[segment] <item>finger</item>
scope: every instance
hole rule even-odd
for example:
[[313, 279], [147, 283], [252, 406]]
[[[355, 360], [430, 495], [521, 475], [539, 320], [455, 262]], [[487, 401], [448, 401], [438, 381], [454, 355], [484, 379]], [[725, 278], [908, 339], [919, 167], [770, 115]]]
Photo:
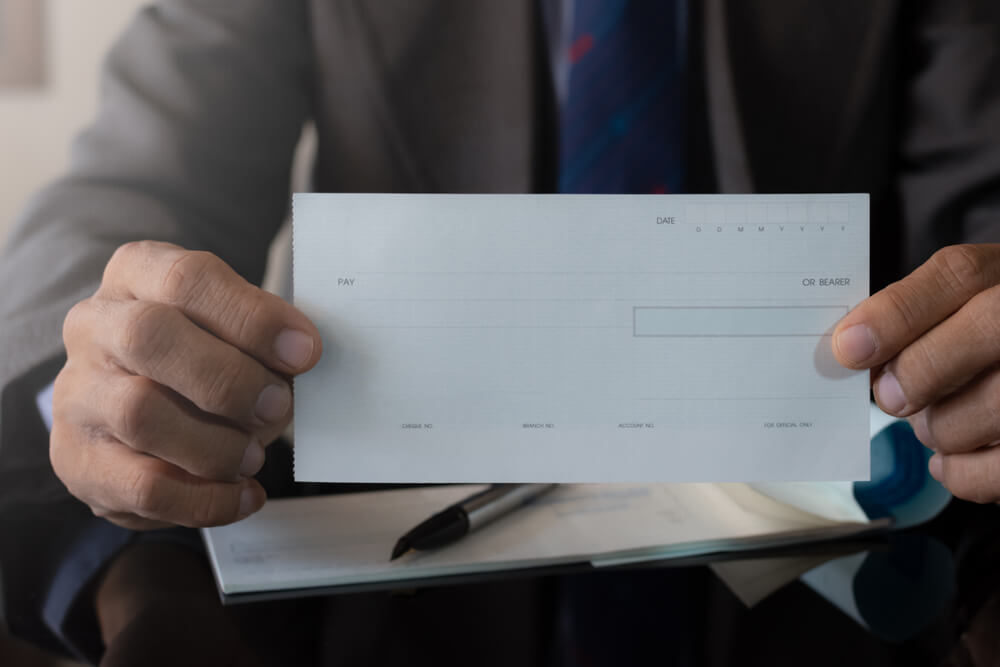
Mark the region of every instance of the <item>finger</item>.
[[153, 302], [92, 300], [89, 304], [74, 307], [63, 326], [68, 354], [75, 357], [78, 346], [85, 346], [80, 356], [86, 356], [94, 345], [106, 352], [110, 361], [135, 374], [149, 378], [172, 389], [207, 413], [221, 416], [251, 427], [280, 423], [289, 417], [292, 397], [287, 382], [242, 352], [195, 325], [175, 308]]
[[980, 503], [992, 503], [1000, 500], [1000, 447], [989, 447], [972, 452], [957, 454], [934, 454], [929, 463], [929, 470], [932, 476], [939, 481], [956, 497]]
[[175, 525], [163, 522], [144, 519], [133, 514], [113, 512], [102, 514], [95, 512], [96, 515], [112, 523], [128, 530], [137, 531], [141, 531], [160, 530], [175, 527]]
[[125, 245], [118, 249], [107, 266], [102, 289], [120, 297], [162, 303], [175, 306], [194, 322], [278, 372], [289, 374], [304, 372], [317, 362], [321, 354], [321, 342], [318, 330], [303, 313], [280, 298], [250, 284], [219, 258], [207, 252], [191, 252], [170, 244], [154, 242], [139, 242]]
[[145, 519], [129, 513], [115, 512], [98, 505], [89, 505], [94, 516], [101, 518], [127, 529], [140, 531], [165, 529], [174, 527], [174, 525], [162, 522]]
[[229, 524], [260, 510], [266, 499], [263, 488], [253, 479], [233, 483], [210, 481], [197, 478], [162, 460], [141, 454], [112, 439], [99, 439], [70, 447], [61, 456], [62, 465], [73, 472], [64, 480], [72, 493], [89, 505], [101, 507], [114, 514], [133, 514], [142, 519], [190, 527], [203, 527]]
[[963, 387], [1000, 359], [1000, 288], [994, 287], [981, 292], [972, 298], [954, 314], [915, 340], [886, 365], [874, 382], [875, 397], [886, 412], [902, 416], [911, 414]]
[[908, 418], [918, 439], [927, 447], [943, 454], [953, 454], [973, 451], [1000, 439], [1000, 378], [1000, 371], [992, 371], [975, 380], [955, 393], [926, 407]]
[[264, 464], [265, 450], [259, 435], [236, 428], [232, 423], [202, 412], [172, 391], [148, 378], [120, 373], [99, 375], [90, 373], [79, 383], [77, 391], [84, 392], [92, 398], [88, 403], [78, 400], [79, 410], [89, 412], [75, 417], [76, 422], [103, 429], [114, 438], [140, 452], [161, 458], [198, 477], [221, 481], [235, 481], [256, 475]]
[[972, 244], [945, 247], [907, 277], [887, 287], [863, 302], [844, 317], [834, 331], [833, 350], [839, 362], [846, 367], [858, 369], [875, 367], [889, 360], [932, 327], [956, 311], [974, 295], [1000, 283], [1000, 244]]
[[112, 511], [95, 500], [93, 494], [89, 493], [82, 477], [87, 471], [73, 467], [86, 457], [81, 456], [81, 449], [92, 446], [91, 438], [84, 437], [83, 433], [79, 428], [65, 427], [63, 422], [57, 418], [52, 429], [50, 441], [50, 461], [57, 476], [67, 488], [71, 494], [89, 507], [94, 516], [105, 519], [128, 530], [153, 530], [173, 527], [173, 524], [141, 518], [131, 513]]

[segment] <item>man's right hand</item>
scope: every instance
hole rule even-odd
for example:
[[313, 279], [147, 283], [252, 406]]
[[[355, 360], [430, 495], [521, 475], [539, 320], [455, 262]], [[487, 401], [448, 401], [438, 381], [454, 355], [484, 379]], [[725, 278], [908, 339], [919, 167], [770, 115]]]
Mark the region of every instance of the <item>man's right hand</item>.
[[196, 527], [231, 523], [259, 510], [266, 500], [264, 490], [253, 478], [265, 461], [264, 447], [282, 433], [291, 418], [292, 402], [289, 378], [314, 366], [321, 354], [320, 334], [306, 316], [283, 300], [248, 283], [216, 256], [154, 241], [123, 245], [108, 262], [99, 291], [70, 310], [63, 331], [68, 361], [55, 381], [50, 456], [55, 471], [73, 495], [89, 505], [94, 513], [129, 529], [148, 529], [176, 525]]

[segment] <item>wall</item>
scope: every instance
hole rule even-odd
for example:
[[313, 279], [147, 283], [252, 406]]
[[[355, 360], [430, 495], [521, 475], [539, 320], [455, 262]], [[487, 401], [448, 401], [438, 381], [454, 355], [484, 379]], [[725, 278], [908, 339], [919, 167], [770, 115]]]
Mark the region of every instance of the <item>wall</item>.
[[74, 135], [93, 115], [96, 107], [98, 72], [103, 55], [134, 13], [147, 0], [44, 0], [48, 3], [46, 16], [47, 62], [47, 85], [39, 90], [0, 90], [0, 245], [5, 239], [14, 219], [28, 197], [65, 168], [69, 144]]

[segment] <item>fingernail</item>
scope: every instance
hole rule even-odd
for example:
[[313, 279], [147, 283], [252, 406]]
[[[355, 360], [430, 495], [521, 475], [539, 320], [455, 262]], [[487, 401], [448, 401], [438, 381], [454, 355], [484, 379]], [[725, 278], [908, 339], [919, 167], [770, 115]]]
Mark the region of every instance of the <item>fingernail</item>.
[[257, 418], [266, 423], [275, 422], [284, 417], [288, 411], [291, 403], [291, 396], [289, 390], [285, 387], [277, 385], [269, 385], [261, 392], [255, 407], [255, 414]]
[[940, 454], [935, 454], [930, 459], [928, 465], [928, 469], [932, 477], [939, 482], [942, 481], [943, 473], [943, 462]]
[[284, 363], [293, 368], [299, 368], [305, 365], [311, 357], [314, 349], [314, 341], [312, 337], [300, 331], [292, 329], [283, 329], [275, 339], [274, 348], [279, 359]]
[[244, 477], [251, 477], [257, 474], [264, 464], [266, 454], [264, 449], [255, 435], [251, 439], [244, 453], [239, 470], [239, 474]]
[[239, 518], [243, 518], [254, 512], [257, 507], [257, 495], [255, 491], [251, 486], [248, 486], [241, 491], [238, 513]]
[[836, 340], [836, 344], [842, 356], [856, 364], [860, 364], [872, 357], [876, 350], [876, 344], [875, 339], [871, 331], [866, 325], [858, 324], [850, 327], [839, 333]]
[[886, 412], [892, 414], [897, 414], [903, 411], [907, 404], [907, 400], [897, 379], [892, 372], [886, 371], [880, 377], [876, 384], [875, 392], [880, 406]]

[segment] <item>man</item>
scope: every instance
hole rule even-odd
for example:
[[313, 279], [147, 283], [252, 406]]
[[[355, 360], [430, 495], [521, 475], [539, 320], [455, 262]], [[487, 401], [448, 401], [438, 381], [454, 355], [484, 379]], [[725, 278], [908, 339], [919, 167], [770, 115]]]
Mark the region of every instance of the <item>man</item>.
[[[358, 3], [325, 1], [214, 3], [172, 0], [144, 12], [117, 44], [106, 64], [101, 113], [75, 146], [70, 174], [37, 197], [11, 238], [0, 272], [8, 291], [0, 301], [4, 398], [0, 463], [4, 492], [0, 505], [24, 518], [68, 507], [59, 531], [66, 551], [93, 530], [115, 534], [75, 579], [88, 580], [133, 535], [82, 515], [65, 489], [101, 518], [128, 530], [225, 524], [260, 509], [266, 494], [253, 477], [264, 462], [264, 450], [291, 417], [290, 376], [310, 369], [323, 351], [317, 331], [301, 312], [258, 289], [268, 244], [285, 214], [290, 157], [306, 120], [318, 126], [317, 191], [478, 192], [550, 191], [557, 184], [558, 125], [566, 101], [553, 94], [546, 44], [556, 44], [564, 3], [548, 2], [549, 21], [531, 0], [497, 3]], [[1000, 248], [984, 243], [1000, 239], [1000, 10], [993, 1], [852, 2], [710, 2], [692, 8], [685, 158], [689, 191], [871, 192], [874, 287], [911, 273], [855, 309], [838, 327], [832, 343], [838, 359], [851, 368], [872, 368], [875, 397], [886, 411], [910, 418], [920, 438], [936, 451], [930, 470], [957, 495], [979, 501], [1000, 499], [1000, 422], [996, 410], [999, 310], [992, 305], [1000, 282]], [[28, 406], [56, 373], [49, 466], [43, 428]], [[49, 614], [49, 632], [71, 613], [71, 603]], [[58, 559], [36, 576], [58, 580], [65, 567]]]

